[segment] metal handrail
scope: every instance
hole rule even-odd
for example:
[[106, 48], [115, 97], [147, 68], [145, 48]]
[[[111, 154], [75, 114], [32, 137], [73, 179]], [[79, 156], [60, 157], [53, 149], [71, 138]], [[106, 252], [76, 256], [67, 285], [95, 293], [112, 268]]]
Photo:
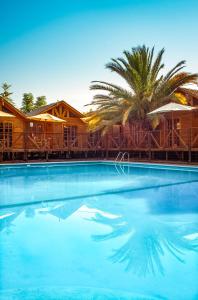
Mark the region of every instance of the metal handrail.
[[127, 158], [128, 162], [130, 157], [128, 152], [119, 152], [117, 156], [116, 157], [115, 161], [116, 163], [119, 159], [119, 162], [124, 161], [125, 156], [127, 156]]
[[129, 161], [130, 155], [129, 157], [129, 152], [124, 152], [120, 160], [120, 162], [124, 160], [125, 156], [127, 156], [127, 160]]
[[[115, 163], [115, 167], [118, 173], [118, 174], [122, 175], [122, 174], [126, 175], [129, 174], [129, 165], [126, 165], [127, 169], [127, 172], [125, 172], [125, 164], [117, 164]], [[130, 157], [129, 152], [119, 152], [115, 160], [116, 161], [114, 162], [118, 162], [119, 157], [120, 158], [119, 162], [120, 162], [124, 161], [124, 160], [126, 156], [129, 163], [129, 159]]]
[[115, 161], [119, 161], [117, 160], [119, 159], [122, 154], [123, 156], [123, 152], [120, 151], [117, 155], [115, 159]]

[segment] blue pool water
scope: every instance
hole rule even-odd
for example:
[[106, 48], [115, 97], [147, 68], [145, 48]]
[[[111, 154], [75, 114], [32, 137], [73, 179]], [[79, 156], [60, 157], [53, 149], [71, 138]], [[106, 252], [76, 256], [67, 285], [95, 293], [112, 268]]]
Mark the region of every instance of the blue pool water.
[[198, 300], [198, 167], [185, 167], [138, 164], [117, 164], [105, 162], [88, 162], [86, 163], [65, 163], [0, 166], [0, 299], [7, 300], [52, 300], [79, 299], [92, 300], [115, 299], [123, 300], [127, 299], [147, 300], [151, 299], [188, 300]]

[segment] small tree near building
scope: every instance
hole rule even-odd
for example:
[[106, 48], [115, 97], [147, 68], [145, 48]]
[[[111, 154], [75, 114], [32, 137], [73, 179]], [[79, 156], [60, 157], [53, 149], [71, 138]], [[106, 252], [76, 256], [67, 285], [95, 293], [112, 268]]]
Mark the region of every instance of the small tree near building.
[[34, 108], [34, 97], [32, 93], [24, 93], [23, 96], [22, 102], [22, 106], [21, 108], [22, 112], [27, 113], [31, 112]]
[[1, 87], [2, 87], [3, 91], [4, 92], [0, 93], [0, 96], [4, 98], [5, 100], [9, 102], [13, 105], [15, 105], [14, 101], [12, 100], [10, 96], [13, 94], [10, 90], [11, 86], [11, 85], [6, 82], [4, 82]]
[[46, 97], [47, 96], [38, 96], [36, 99], [36, 101], [34, 107], [35, 109], [43, 106], [47, 104]]

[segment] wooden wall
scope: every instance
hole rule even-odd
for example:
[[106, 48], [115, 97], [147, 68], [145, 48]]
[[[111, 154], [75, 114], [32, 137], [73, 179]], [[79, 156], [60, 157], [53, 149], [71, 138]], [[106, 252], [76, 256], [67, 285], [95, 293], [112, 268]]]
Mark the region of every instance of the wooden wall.
[[[82, 115], [65, 104], [61, 103], [43, 112], [51, 114], [65, 120], [65, 123], [51, 123], [35, 121], [31, 121], [11, 105], [0, 99], [0, 110], [7, 112], [15, 116], [14, 118], [0, 118], [0, 122], [12, 124], [12, 130], [13, 134], [12, 143], [12, 149], [6, 149], [3, 151], [22, 151], [26, 150], [33, 151], [60, 151], [73, 150], [80, 151], [84, 149], [92, 149], [92, 143], [90, 143], [90, 137], [87, 132], [87, 125], [82, 119]], [[103, 137], [99, 134], [93, 140], [98, 139], [108, 147], [115, 150], [126, 149], [128, 150], [149, 148], [161, 150], [171, 148], [180, 148], [188, 150], [190, 140], [193, 148], [198, 148], [198, 110], [191, 112], [173, 112], [174, 120], [178, 120], [178, 125], [172, 133], [170, 131], [170, 125], [172, 117], [171, 113], [165, 115], [164, 119], [156, 129], [151, 132], [149, 130], [144, 130], [140, 123], [134, 123], [129, 126], [115, 125], [108, 134], [108, 138]], [[71, 135], [66, 142], [65, 136], [67, 136], [67, 129], [76, 128], [76, 139]], [[93, 149], [101, 147], [93, 143]], [[33, 122], [33, 128], [29, 125]], [[0, 144], [0, 152], [1, 150], [1, 142]]]
[[64, 127], [76, 127], [77, 133], [77, 138], [76, 142], [72, 142], [72, 146], [77, 148], [79, 147], [81, 148], [86, 145], [87, 141], [87, 135], [86, 137], [87, 129], [87, 125], [81, 118], [84, 116], [82, 115], [63, 103], [60, 103], [59, 105], [55, 107], [48, 110], [47, 112], [66, 121], [66, 123], [62, 124], [62, 128], [59, 126], [56, 127], [57, 133], [63, 132], [61, 133], [63, 134]]

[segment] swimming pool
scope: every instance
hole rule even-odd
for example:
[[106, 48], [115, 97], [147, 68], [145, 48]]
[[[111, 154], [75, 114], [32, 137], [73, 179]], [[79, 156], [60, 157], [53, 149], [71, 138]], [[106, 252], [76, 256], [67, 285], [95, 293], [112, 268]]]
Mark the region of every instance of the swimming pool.
[[198, 168], [131, 163], [115, 164], [111, 162], [75, 162], [73, 163], [59, 163], [8, 165], [0, 165], [0, 299], [12, 300], [51, 299], [120, 299], [149, 299], [194, 300], [198, 298]]

